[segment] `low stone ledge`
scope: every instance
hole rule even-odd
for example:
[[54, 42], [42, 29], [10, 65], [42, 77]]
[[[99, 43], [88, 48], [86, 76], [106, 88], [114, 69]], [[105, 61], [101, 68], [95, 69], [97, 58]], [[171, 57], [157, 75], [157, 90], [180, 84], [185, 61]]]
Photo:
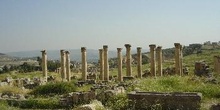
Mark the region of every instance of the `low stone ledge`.
[[153, 109], [151, 108], [156, 106], [162, 109], [171, 109], [188, 110], [199, 110], [200, 106], [201, 98], [202, 98], [202, 94], [200, 93], [182, 92], [162, 93], [164, 92], [130, 92], [132, 93], [128, 93], [129, 105], [131, 108], [140, 109]]

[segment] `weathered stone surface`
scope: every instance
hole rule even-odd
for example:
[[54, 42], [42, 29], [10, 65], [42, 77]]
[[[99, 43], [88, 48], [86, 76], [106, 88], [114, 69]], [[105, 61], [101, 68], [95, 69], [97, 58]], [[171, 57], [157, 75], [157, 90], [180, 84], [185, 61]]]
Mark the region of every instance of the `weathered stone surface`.
[[175, 92], [171, 93], [167, 93], [151, 92], [134, 92], [126, 94], [128, 95], [129, 103], [130, 108], [134, 108], [138, 110], [146, 109], [150, 109], [154, 106], [156, 105], [160, 107], [160, 109], [165, 110], [178, 110], [176, 109], [183, 110], [199, 110], [200, 106], [201, 99], [202, 97], [201, 93], [179, 93]]
[[128, 76], [132, 76], [132, 72], [131, 61], [132, 57], [131, 59], [131, 45], [129, 44], [125, 44], [126, 50], [126, 75]]
[[84, 105], [81, 106], [74, 109], [72, 110], [104, 110], [104, 107], [100, 101], [95, 100], [93, 101], [92, 102], [92, 103]]
[[220, 104], [215, 104], [211, 106], [210, 110], [220, 110]]
[[123, 79], [124, 81], [129, 80], [133, 80], [135, 78], [131, 76], [124, 76]]
[[60, 104], [63, 106], [73, 106], [81, 104], [86, 104], [90, 102], [90, 101], [95, 99], [97, 97], [95, 97], [96, 95], [94, 91], [91, 91], [87, 92], [73, 92], [68, 95], [69, 96], [63, 97], [60, 99]]
[[156, 68], [155, 55], [155, 49], [156, 45], [155, 44], [151, 44], [150, 46], [149, 44], [150, 50], [150, 57], [151, 55], [150, 61], [151, 65], [150, 66], [150, 70], [151, 76], [156, 76]]
[[218, 73], [219, 75], [220, 73], [220, 56], [214, 56], [214, 72]]
[[211, 76], [211, 73], [208, 65], [203, 61], [198, 61], [200, 62], [195, 62], [195, 66], [194, 73], [198, 76]]
[[82, 59], [81, 57], [82, 67], [82, 81], [86, 81], [87, 79], [87, 65], [86, 52], [86, 47], [81, 47]]

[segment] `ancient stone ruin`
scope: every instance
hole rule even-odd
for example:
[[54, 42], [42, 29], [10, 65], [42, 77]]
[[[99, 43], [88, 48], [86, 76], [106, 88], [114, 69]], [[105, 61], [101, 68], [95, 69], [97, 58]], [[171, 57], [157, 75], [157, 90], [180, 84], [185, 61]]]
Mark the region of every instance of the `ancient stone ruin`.
[[214, 56], [214, 72], [218, 73], [219, 75], [220, 73], [220, 56]]
[[128, 93], [129, 105], [130, 107], [128, 108], [132, 108], [136, 110], [144, 110], [149, 109], [149, 110], [153, 109], [160, 110], [199, 110], [200, 108], [200, 104], [202, 96], [200, 93], [188, 93], [174, 92], [170, 93], [152, 92], [131, 92], [133, 93]]
[[194, 73], [198, 76], [211, 76], [210, 70], [208, 65], [203, 61], [197, 61], [199, 62], [195, 62], [195, 66]]

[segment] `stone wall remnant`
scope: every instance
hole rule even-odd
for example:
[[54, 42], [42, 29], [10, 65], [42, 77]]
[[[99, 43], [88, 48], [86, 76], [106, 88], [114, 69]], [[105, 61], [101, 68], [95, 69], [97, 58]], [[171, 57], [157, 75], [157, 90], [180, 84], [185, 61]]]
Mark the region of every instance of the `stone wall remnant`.
[[[159, 92], [132, 92], [127, 94], [128, 96], [130, 108], [134, 108], [136, 110], [143, 110], [150, 109], [156, 105], [160, 105], [159, 106], [160, 109], [165, 110], [178, 110], [176, 109], [183, 110], [199, 110], [202, 97], [202, 94], [200, 93], [181, 92], [164, 93], [160, 92]], [[159, 109], [157, 108], [153, 108], [154, 109]]]

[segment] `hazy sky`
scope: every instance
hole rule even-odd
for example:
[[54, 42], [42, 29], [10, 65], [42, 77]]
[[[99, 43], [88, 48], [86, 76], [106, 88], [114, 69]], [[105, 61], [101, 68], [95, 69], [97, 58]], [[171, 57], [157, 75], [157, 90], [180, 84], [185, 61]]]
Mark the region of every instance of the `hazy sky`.
[[84, 46], [91, 49], [97, 49], [102, 48], [103, 45], [108, 45], [110, 50], [116, 50], [117, 47], [124, 47], [124, 43], [129, 43], [132, 45], [132, 49], [136, 49], [137, 45], [148, 50], [150, 44], [154, 43], [165, 48], [172, 47], [174, 42], [178, 42], [184, 45], [188, 45], [190, 43], [201, 43], [205, 41], [220, 41], [220, 0], [0, 0], [0, 52], [7, 52], [33, 50], [38, 50], [45, 49], [49, 50], [70, 49], [79, 49]]

